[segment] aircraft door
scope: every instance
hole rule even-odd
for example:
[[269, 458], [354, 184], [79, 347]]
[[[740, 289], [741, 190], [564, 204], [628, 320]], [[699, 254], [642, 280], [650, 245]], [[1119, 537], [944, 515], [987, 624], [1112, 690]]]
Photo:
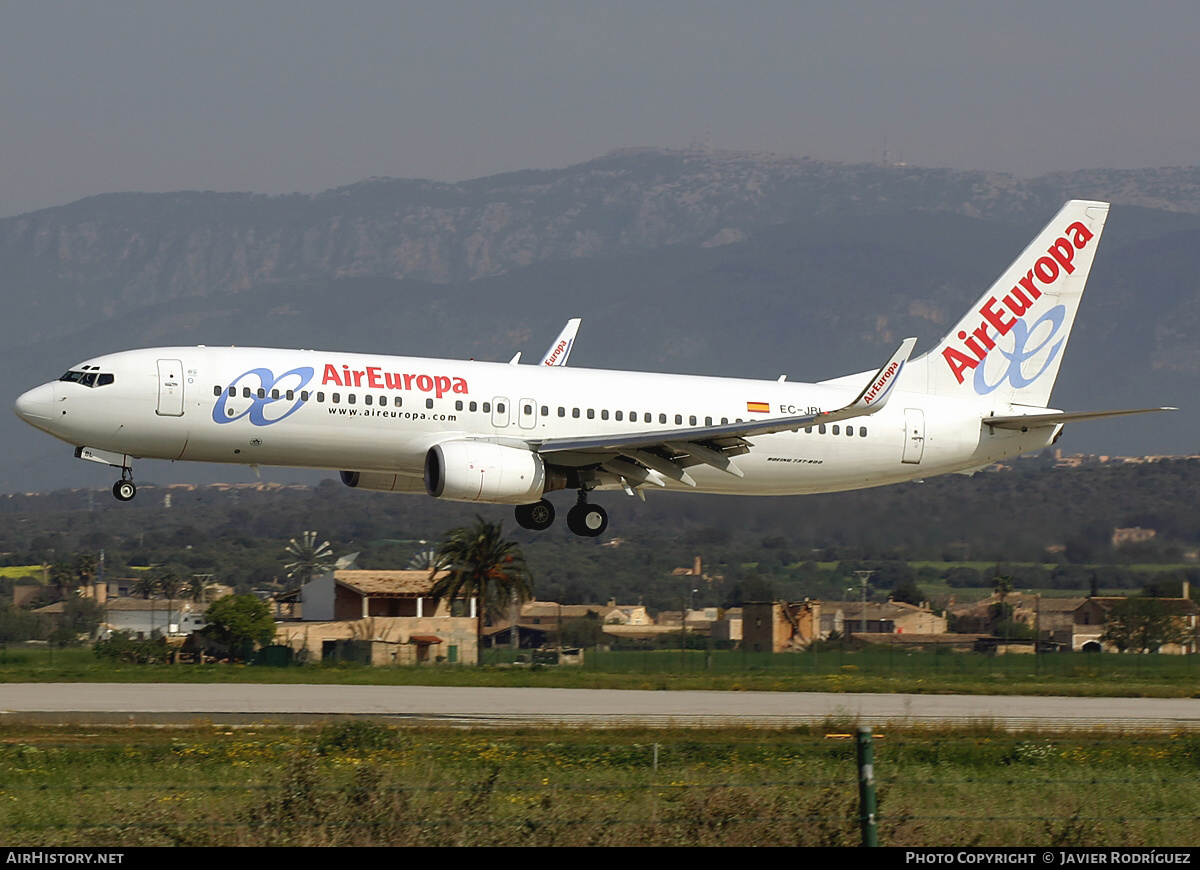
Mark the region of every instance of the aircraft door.
[[497, 397], [493, 399], [492, 423], [494, 427], [501, 428], [506, 427], [509, 423], [510, 416], [509, 401], [506, 397]]
[[180, 360], [159, 359], [157, 363], [158, 379], [158, 401], [156, 413], [161, 416], [182, 416], [184, 411], [183, 404], [183, 375], [182, 364]]
[[537, 406], [535, 401], [530, 398], [524, 398], [520, 400], [518, 408], [518, 423], [521, 429], [531, 429], [535, 427], [537, 420]]
[[925, 434], [924, 414], [921, 409], [906, 408], [904, 412], [905, 432], [905, 439], [902, 463], [920, 464], [923, 453]]

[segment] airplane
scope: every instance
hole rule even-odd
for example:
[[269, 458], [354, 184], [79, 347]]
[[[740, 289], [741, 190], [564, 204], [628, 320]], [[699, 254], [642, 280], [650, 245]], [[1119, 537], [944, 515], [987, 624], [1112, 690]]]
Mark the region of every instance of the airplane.
[[1170, 408], [1063, 413], [1047, 405], [1108, 213], [1109, 203], [1071, 200], [935, 347], [910, 360], [916, 339], [908, 338], [879, 370], [811, 383], [568, 368], [563, 365], [579, 321], [572, 321], [539, 366], [324, 351], [204, 346], [129, 350], [88, 359], [17, 398], [14, 411], [25, 421], [75, 447], [75, 456], [121, 469], [112, 493], [122, 502], [134, 498], [133, 460], [143, 458], [276, 466], [336, 470], [349, 488], [419, 494], [455, 501], [514, 505], [518, 525], [534, 531], [551, 527], [556, 512], [546, 493], [576, 489], [577, 501], [567, 514], [567, 526], [577, 535], [596, 538], [608, 527], [607, 512], [588, 498], [596, 491], [619, 490], [642, 497], [647, 489], [752, 495], [793, 495], [863, 488], [976, 469], [1055, 443], [1066, 423]]

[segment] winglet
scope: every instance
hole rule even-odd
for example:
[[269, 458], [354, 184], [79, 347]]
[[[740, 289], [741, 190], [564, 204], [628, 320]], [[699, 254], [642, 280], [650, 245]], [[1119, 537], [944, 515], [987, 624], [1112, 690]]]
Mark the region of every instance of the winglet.
[[568, 320], [562, 331], [552, 344], [538, 365], [554, 367], [559, 366], [565, 366], [572, 349], [575, 338], [581, 322], [581, 318], [573, 318]]
[[917, 340], [914, 336], [904, 340], [892, 357], [878, 370], [854, 402], [845, 409], [868, 413], [881, 409], [886, 403], [899, 378], [905, 364], [909, 358]]

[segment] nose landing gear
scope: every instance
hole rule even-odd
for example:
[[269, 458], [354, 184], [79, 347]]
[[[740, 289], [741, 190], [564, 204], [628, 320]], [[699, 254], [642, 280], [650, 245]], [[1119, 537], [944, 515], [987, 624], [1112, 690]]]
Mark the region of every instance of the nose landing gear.
[[112, 490], [114, 496], [117, 500], [125, 502], [133, 499], [136, 495], [137, 489], [132, 479], [131, 469], [126, 467], [122, 469], [122, 478], [113, 485]]

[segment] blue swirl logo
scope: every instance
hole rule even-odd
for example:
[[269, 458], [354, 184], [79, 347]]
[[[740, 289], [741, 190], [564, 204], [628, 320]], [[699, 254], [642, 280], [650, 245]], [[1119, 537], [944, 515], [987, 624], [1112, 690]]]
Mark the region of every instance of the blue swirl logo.
[[[246, 417], [254, 426], [268, 426], [287, 418], [305, 404], [300, 391], [314, 378], [315, 370], [311, 367], [298, 367], [276, 377], [270, 369], [258, 368], [245, 372], [233, 380], [221, 394], [214, 405], [212, 416], [213, 421], [218, 424], [231, 423]], [[292, 398], [286, 398], [290, 390]]]
[[[1013, 337], [1013, 349], [1009, 351], [997, 346], [993, 350], [1000, 353], [1008, 362], [996, 383], [988, 383], [985, 375], [986, 361], [975, 368], [973, 389], [980, 395], [988, 395], [1007, 381], [1016, 389], [1030, 386], [1043, 374], [1056, 358], [1066, 340], [1065, 336], [1052, 345], [1065, 321], [1066, 307], [1060, 304], [1051, 308], [1030, 326], [1020, 319], [1014, 322], [1010, 333]], [[1024, 370], [1025, 363], [1044, 351], [1049, 346], [1049, 351], [1037, 372], [1027, 375]], [[1044, 338], [1033, 348], [1026, 347], [1030, 338], [1044, 322], [1049, 325]]]

